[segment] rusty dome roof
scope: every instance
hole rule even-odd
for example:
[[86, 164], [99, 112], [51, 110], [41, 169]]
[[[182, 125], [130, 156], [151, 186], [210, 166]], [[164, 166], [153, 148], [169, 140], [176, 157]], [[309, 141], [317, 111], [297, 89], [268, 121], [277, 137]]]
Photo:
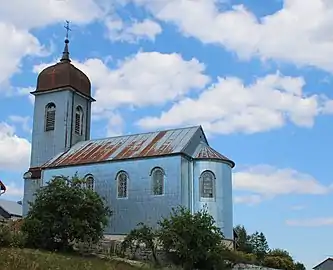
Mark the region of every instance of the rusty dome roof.
[[69, 57], [68, 43], [70, 42], [66, 38], [65, 42], [65, 46], [63, 54], [61, 60], [57, 63], [44, 69], [38, 76], [37, 81], [37, 87], [35, 93], [47, 91], [62, 88], [72, 88], [87, 97], [91, 97], [91, 84], [89, 78], [80, 70], [73, 65]]

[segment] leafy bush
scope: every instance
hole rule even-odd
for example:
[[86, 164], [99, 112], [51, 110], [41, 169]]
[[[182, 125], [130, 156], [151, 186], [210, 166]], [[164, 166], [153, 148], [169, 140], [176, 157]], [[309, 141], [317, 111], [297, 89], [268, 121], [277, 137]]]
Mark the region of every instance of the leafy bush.
[[82, 187], [85, 181], [75, 176], [70, 179], [64, 176], [58, 177], [54, 177], [46, 186], [41, 188], [37, 191], [34, 203], [31, 204], [31, 208], [22, 226], [22, 230], [26, 235], [30, 247], [51, 250], [70, 250], [74, 242], [82, 242], [97, 243], [103, 236], [104, 227], [106, 226], [111, 212], [105, 205], [101, 197], [94, 191]]
[[156, 233], [151, 227], [146, 225], [143, 223], [139, 223], [135, 229], [134, 229], [127, 235], [122, 243], [122, 252], [126, 252], [129, 248], [133, 258], [135, 257], [135, 254], [139, 247], [142, 245], [151, 252], [155, 264], [159, 263], [158, 262], [156, 251], [157, 248], [155, 239], [156, 237]]
[[11, 222], [7, 222], [9, 223], [0, 224], [0, 247], [16, 247], [21, 248], [25, 247], [26, 242], [26, 238], [24, 234], [22, 232], [18, 231], [13, 227], [11, 226], [15, 223]]
[[0, 247], [9, 247], [11, 245], [12, 239], [12, 234], [9, 226], [7, 225], [9, 224], [0, 224]]
[[221, 256], [222, 252], [226, 250], [224, 246], [222, 245], [223, 235], [220, 229], [216, 226], [213, 218], [206, 209], [193, 214], [187, 209], [183, 207], [179, 207], [172, 210], [170, 217], [162, 219], [159, 223], [159, 229], [157, 233], [158, 238], [164, 250], [169, 253], [173, 253], [175, 259], [174, 263], [180, 263], [184, 269], [223, 269], [221, 265], [225, 262]]

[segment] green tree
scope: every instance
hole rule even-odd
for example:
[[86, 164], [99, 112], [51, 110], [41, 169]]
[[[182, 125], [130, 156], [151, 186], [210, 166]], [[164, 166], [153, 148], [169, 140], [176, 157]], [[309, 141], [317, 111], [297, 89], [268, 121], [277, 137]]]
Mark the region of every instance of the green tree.
[[263, 263], [264, 266], [273, 268], [289, 270], [296, 270], [296, 265], [295, 265], [292, 257], [288, 251], [281, 249], [272, 249], [267, 255], [264, 260]]
[[67, 250], [71, 248], [74, 241], [94, 243], [98, 242], [103, 236], [103, 230], [106, 225], [111, 212], [109, 208], [105, 206], [103, 200], [97, 193], [90, 189], [82, 188], [84, 180], [80, 179], [75, 175], [71, 179], [65, 176], [55, 177], [45, 186], [39, 189], [36, 193], [35, 201], [30, 204], [31, 208], [22, 226], [22, 231], [27, 235], [27, 242], [31, 247], [52, 250]]
[[206, 209], [193, 214], [187, 209], [183, 207], [179, 207], [172, 210], [170, 217], [162, 219], [159, 223], [160, 227], [157, 234], [160, 242], [165, 251], [174, 255], [173, 262], [176, 264], [181, 264], [184, 269], [203, 269], [207, 270], [212, 269], [225, 269], [226, 267], [224, 259], [231, 255], [222, 245], [223, 235], [220, 229], [215, 224], [213, 217], [208, 213]]
[[305, 265], [300, 262], [296, 262], [295, 265], [295, 270], [306, 270], [306, 267], [304, 266]]
[[122, 249], [124, 253], [127, 249], [130, 249], [133, 259], [135, 256], [135, 254], [138, 248], [143, 244], [145, 248], [146, 248], [151, 251], [152, 257], [157, 265], [158, 261], [156, 253], [157, 248], [156, 237], [156, 233], [153, 229], [152, 227], [148, 226], [143, 223], [139, 223], [135, 229], [134, 229], [127, 235], [122, 243]]
[[258, 261], [261, 262], [269, 251], [269, 248], [267, 240], [265, 236], [262, 232], [256, 232], [250, 236], [250, 243], [253, 248], [253, 252], [257, 257]]
[[245, 253], [252, 253], [253, 251], [253, 247], [250, 242], [250, 234], [249, 236], [244, 226], [241, 225], [237, 225], [234, 229], [238, 237], [237, 240], [237, 250], [238, 250]]

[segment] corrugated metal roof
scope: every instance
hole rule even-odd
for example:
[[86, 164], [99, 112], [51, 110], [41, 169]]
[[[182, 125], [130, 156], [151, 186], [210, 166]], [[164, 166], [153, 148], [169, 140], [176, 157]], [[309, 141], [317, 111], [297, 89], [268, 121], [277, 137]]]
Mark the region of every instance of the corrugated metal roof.
[[183, 151], [197, 130], [201, 128], [199, 125], [195, 127], [183, 128], [132, 135], [123, 136], [94, 140], [84, 141], [76, 144], [66, 152], [57, 156], [42, 166], [45, 168], [94, 163], [105, 161], [109, 161], [143, 157], [148, 157], [175, 154]]
[[211, 147], [204, 143], [200, 143], [195, 152], [193, 156], [193, 158], [202, 159], [216, 159], [226, 161], [231, 163], [233, 168], [235, 166], [234, 162], [225, 156], [221, 154], [215, 150]]
[[0, 199], [0, 207], [4, 209], [8, 214], [18, 216], [22, 216], [22, 205], [14, 201], [12, 201]]

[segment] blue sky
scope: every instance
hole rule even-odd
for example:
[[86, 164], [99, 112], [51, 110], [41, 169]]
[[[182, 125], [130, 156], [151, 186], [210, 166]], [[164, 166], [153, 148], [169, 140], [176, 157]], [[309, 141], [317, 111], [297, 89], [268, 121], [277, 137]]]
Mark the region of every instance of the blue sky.
[[23, 186], [22, 175], [29, 163], [33, 102], [28, 90], [34, 90], [37, 74], [44, 67], [58, 60], [62, 51], [65, 32], [63, 27], [65, 19], [72, 21], [70, 52], [74, 63], [90, 77], [96, 102], [93, 107], [92, 138], [182, 126], [202, 124], [212, 146], [236, 162], [234, 173], [234, 224], [244, 224], [251, 233], [258, 229], [265, 233], [272, 248], [286, 248], [296, 259], [305, 263], [309, 268], [333, 253], [331, 249], [333, 217], [331, 211], [333, 186], [330, 144], [333, 133], [332, 119], [333, 107], [332, 95], [333, 49], [333, 4], [324, 0], [251, 1], [247, 0], [221, 1], [215, 0], [73, 0], [27, 1], [13, 0], [2, 5], [0, 12], [0, 39], [5, 41], [0, 44], [0, 90], [2, 94], [0, 110], [0, 177], [8, 185], [8, 192], [3, 198], [21, 200]]

